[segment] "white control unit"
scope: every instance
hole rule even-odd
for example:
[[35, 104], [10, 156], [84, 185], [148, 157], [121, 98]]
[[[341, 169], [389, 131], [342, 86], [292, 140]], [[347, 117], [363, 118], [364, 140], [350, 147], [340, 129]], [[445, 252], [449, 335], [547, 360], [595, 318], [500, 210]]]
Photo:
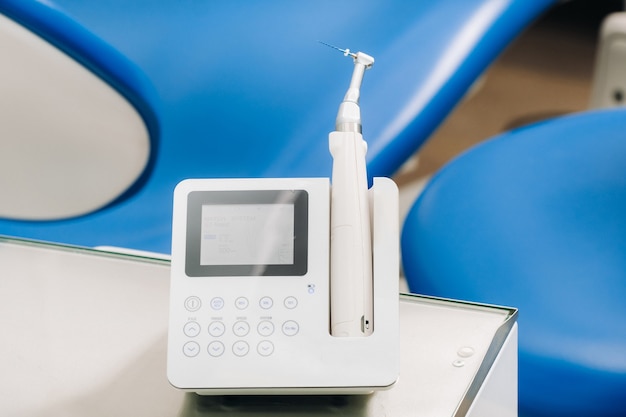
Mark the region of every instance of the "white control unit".
[[177, 186], [174, 196], [174, 206], [167, 372], [170, 383], [180, 389], [206, 394], [364, 393], [391, 386], [397, 380], [399, 355], [398, 313], [398, 226], [397, 187], [390, 179], [376, 178], [369, 194], [372, 212], [374, 292], [374, 332], [366, 337], [335, 337], [331, 335], [329, 266], [330, 240], [330, 182], [324, 178], [297, 179], [201, 179], [184, 181]]

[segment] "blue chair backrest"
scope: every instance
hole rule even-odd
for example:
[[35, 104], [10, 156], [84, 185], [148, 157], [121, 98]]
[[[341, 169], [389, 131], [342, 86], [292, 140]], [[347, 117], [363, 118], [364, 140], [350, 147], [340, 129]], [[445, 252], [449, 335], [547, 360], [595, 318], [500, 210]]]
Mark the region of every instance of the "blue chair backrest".
[[319, 44], [319, 40], [370, 53], [377, 61], [373, 69], [366, 74], [361, 97], [365, 139], [369, 141], [368, 164], [370, 176], [391, 176], [423, 143], [492, 60], [528, 24], [555, 1], [445, 0], [433, 2], [377, 1], [345, 2], [323, 1], [306, 4], [282, 1], [252, 5], [233, 2], [126, 1], [84, 2], [73, 0], [53, 0], [45, 4], [27, 0], [10, 0], [3, 7], [14, 15], [30, 11], [16, 4], [30, 4], [33, 9], [43, 7], [58, 8], [136, 63], [154, 84], [161, 98], [159, 151], [151, 177], [133, 197], [86, 217], [45, 224], [0, 220], [0, 233], [84, 245], [111, 245], [169, 253], [172, 191], [177, 181], [192, 177], [242, 177], [329, 176], [331, 161], [327, 148], [327, 134], [333, 129], [337, 106], [346, 90], [352, 64], [339, 54]]

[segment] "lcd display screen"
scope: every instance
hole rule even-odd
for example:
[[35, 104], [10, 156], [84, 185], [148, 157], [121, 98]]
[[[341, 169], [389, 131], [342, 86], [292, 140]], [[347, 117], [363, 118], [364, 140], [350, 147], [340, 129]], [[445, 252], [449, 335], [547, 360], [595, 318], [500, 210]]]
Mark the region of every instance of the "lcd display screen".
[[294, 261], [294, 204], [204, 204], [202, 208], [200, 260], [200, 265], [291, 265]]
[[189, 194], [187, 207], [186, 272], [188, 276], [197, 277], [207, 276], [296, 275], [305, 275], [307, 270], [308, 248], [308, 193], [304, 190], [235, 190], [231, 191], [194, 191]]

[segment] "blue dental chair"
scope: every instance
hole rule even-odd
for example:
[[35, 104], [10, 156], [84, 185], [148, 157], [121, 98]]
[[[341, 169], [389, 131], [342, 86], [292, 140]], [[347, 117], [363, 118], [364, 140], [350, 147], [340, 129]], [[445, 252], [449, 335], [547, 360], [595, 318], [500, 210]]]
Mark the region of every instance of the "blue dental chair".
[[[626, 309], [623, 302], [626, 289], [624, 208], [626, 204], [623, 164], [626, 154], [622, 138], [626, 122], [624, 109], [587, 112], [547, 121], [502, 135], [472, 149], [450, 163], [436, 175], [407, 217], [402, 237], [404, 266], [410, 288], [415, 292], [520, 307], [519, 372], [521, 416], [622, 416], [626, 407], [626, 364], [623, 353], [626, 349]], [[620, 57], [618, 48], [608, 57], [610, 47], [619, 45], [624, 33], [623, 13], [609, 16], [604, 22], [594, 77], [592, 106], [607, 107], [621, 105], [616, 99], [621, 80], [619, 67], [606, 64]]]
[[452, 161], [434, 176], [407, 216], [402, 235], [403, 264], [409, 287], [413, 292], [518, 307], [520, 311], [519, 368], [520, 416], [624, 416], [626, 410], [626, 261], [626, 109], [585, 112], [547, 121], [498, 136], [468, 151]]
[[[141, 93], [132, 83], [119, 82], [138, 69], [152, 82], [159, 100], [130, 101], [138, 111], [149, 134], [134, 171], [102, 200], [73, 213], [58, 213], [55, 218], [19, 218], [19, 207], [0, 219], [0, 234], [89, 246], [107, 245], [166, 253], [170, 250], [171, 197], [175, 183], [191, 177], [329, 176], [331, 161], [327, 148], [327, 135], [333, 128], [336, 111], [351, 74], [351, 63], [335, 51], [318, 44], [317, 40], [365, 51], [378, 59], [373, 70], [367, 72], [362, 92], [364, 135], [369, 142], [368, 167], [370, 176], [390, 176], [417, 150], [505, 46], [555, 1], [487, 0], [420, 2], [317, 2], [306, 5], [283, 1], [244, 6], [233, 2], [154, 1], [150, 2], [55, 0], [2, 0], [0, 14], [23, 25], [114, 86]], [[101, 58], [115, 49], [137, 68], [127, 72]], [[98, 182], [107, 182], [106, 168], [97, 174]], [[122, 164], [109, 163], [108, 170], [113, 174]], [[65, 184], [61, 178], [50, 183]]]

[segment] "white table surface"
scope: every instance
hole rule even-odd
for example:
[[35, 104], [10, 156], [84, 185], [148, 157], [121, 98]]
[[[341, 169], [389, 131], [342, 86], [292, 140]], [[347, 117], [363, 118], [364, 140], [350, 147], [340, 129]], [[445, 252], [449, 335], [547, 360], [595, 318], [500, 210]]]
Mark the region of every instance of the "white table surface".
[[[391, 389], [366, 396], [203, 397], [179, 391], [169, 385], [165, 373], [169, 282], [169, 261], [0, 238], [0, 328], [2, 335], [0, 346], [0, 416], [113, 416], [117, 417], [226, 415], [233, 416], [319, 415], [400, 416], [451, 416], [469, 402], [495, 358], [493, 347], [502, 342], [515, 318], [515, 310], [401, 294], [401, 372], [399, 381]], [[473, 355], [459, 355], [471, 348]]]

